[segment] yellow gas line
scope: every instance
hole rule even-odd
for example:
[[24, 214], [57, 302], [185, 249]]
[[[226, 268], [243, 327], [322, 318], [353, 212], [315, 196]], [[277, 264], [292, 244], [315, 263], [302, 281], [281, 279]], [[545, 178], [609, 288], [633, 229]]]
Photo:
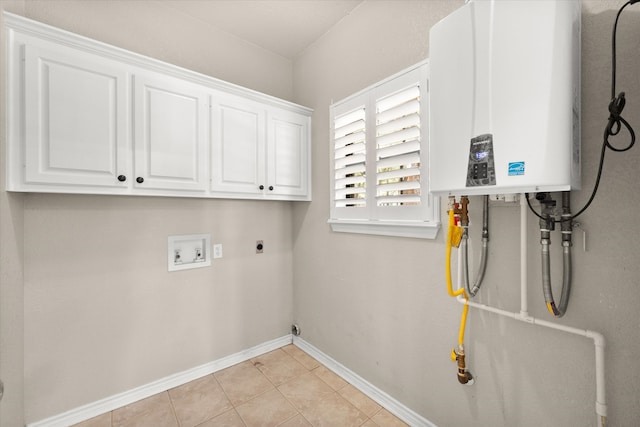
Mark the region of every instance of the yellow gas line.
[[460, 243], [464, 231], [462, 227], [455, 225], [455, 216], [454, 207], [449, 208], [449, 223], [446, 247], [446, 271], [447, 289], [449, 296], [454, 297], [462, 296], [465, 300], [461, 317], [458, 338], [458, 350], [452, 350], [451, 357], [453, 361], [458, 361], [458, 378], [460, 383], [465, 384], [473, 382], [470, 373], [467, 372], [464, 360], [465, 355], [464, 350], [464, 338], [468, 308], [468, 296], [465, 289], [461, 288], [455, 291], [453, 289], [451, 273], [451, 254], [453, 246], [458, 247]]
[[[446, 265], [447, 281], [447, 289], [449, 296], [454, 297], [461, 295], [468, 301], [468, 296], [464, 288], [461, 288], [455, 291], [453, 289], [451, 270], [451, 257], [452, 247], [459, 245], [463, 230], [462, 227], [456, 226], [454, 223], [454, 212], [452, 208], [449, 212], [449, 225], [447, 243]], [[459, 336], [458, 343], [460, 347], [463, 347], [466, 321], [468, 310], [468, 306], [466, 303], [464, 306], [460, 323]]]

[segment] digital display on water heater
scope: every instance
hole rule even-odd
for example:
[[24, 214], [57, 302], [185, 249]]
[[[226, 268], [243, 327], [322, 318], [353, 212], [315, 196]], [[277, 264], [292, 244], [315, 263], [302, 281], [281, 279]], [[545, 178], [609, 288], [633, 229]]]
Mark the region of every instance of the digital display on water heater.
[[471, 187], [492, 185], [496, 185], [496, 181], [493, 154], [493, 134], [482, 134], [471, 139], [467, 174], [467, 187]]

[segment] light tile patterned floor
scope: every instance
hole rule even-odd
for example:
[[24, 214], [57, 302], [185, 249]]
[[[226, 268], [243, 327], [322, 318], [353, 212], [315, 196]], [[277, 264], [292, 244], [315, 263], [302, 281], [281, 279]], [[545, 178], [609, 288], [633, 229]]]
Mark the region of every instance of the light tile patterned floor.
[[377, 427], [407, 426], [403, 422], [294, 345], [289, 345], [175, 388], [94, 418], [76, 425], [76, 427], [264, 427], [270, 426], [291, 427]]

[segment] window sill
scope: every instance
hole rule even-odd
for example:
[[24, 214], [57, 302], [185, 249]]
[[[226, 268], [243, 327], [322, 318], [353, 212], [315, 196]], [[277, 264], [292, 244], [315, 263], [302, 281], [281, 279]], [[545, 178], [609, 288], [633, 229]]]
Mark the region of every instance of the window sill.
[[356, 220], [328, 219], [328, 222], [334, 232], [339, 232], [376, 235], [402, 237], [430, 239], [436, 239], [440, 226], [439, 222], [400, 221], [378, 221]]

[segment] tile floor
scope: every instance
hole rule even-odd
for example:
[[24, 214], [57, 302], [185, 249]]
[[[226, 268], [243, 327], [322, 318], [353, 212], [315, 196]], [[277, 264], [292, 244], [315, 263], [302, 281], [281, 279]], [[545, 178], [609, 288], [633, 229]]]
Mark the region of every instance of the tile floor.
[[374, 427], [388, 427], [405, 426], [407, 425], [293, 344], [281, 348], [241, 363], [78, 424], [74, 427], [263, 427], [270, 426], [293, 427], [347, 427], [351, 426]]

